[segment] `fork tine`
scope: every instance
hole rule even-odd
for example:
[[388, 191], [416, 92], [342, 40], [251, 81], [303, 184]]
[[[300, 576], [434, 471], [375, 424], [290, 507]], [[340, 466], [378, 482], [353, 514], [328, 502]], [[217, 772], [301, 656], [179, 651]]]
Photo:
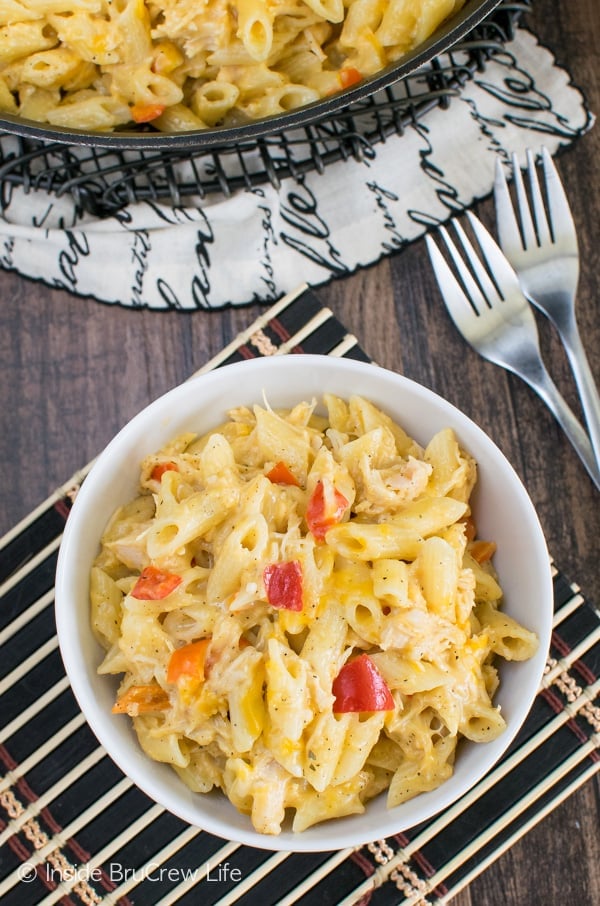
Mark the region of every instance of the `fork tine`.
[[577, 251], [576, 227], [574, 223], [570, 206], [562, 183], [551, 156], [546, 147], [542, 147], [541, 152], [549, 213], [555, 240], [559, 229], [559, 223], [562, 241], [564, 242], [567, 236], [572, 237], [573, 244], [572, 249], [575, 255]]
[[502, 247], [507, 248], [518, 244], [521, 248], [521, 231], [512, 202], [508, 185], [501, 161], [497, 158], [495, 167], [494, 194], [498, 233]]
[[481, 304], [486, 304], [490, 306], [500, 298], [497, 289], [469, 239], [458, 221], [454, 220], [452, 224], [476, 279], [474, 279], [462, 256], [445, 228], [441, 227], [440, 232], [442, 236], [467, 292], [471, 299], [473, 306], [477, 309], [476, 299]]
[[524, 250], [538, 245], [534, 223], [531, 215], [529, 203], [518, 160], [517, 155], [513, 153], [512, 157], [513, 173], [513, 181], [515, 188], [519, 213], [520, 229]]
[[439, 226], [439, 233], [443, 240], [462, 282], [465, 291], [465, 297], [475, 312], [478, 310], [478, 305], [485, 304], [480, 287], [477, 284], [445, 227]]
[[444, 302], [452, 320], [459, 331], [464, 335], [468, 322], [473, 316], [473, 310], [466, 295], [443, 256], [440, 250], [430, 235], [426, 235], [426, 244], [432, 265]]
[[550, 230], [543, 198], [539, 182], [535, 154], [528, 148], [526, 153], [527, 161], [529, 185], [533, 207], [538, 243], [540, 246], [551, 243], [553, 240]]
[[518, 276], [508, 261], [504, 254], [491, 235], [481, 222], [470, 210], [467, 215], [472, 228], [490, 269], [497, 281], [502, 294], [509, 288], [519, 288]]

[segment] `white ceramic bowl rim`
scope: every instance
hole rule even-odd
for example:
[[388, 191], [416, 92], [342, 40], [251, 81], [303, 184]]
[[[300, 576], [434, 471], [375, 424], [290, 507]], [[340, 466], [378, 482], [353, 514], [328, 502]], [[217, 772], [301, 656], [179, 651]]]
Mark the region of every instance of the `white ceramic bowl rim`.
[[[552, 580], [547, 550], [537, 515], [523, 485], [503, 454], [472, 420], [430, 390], [402, 376], [367, 363], [324, 355], [289, 355], [245, 361], [207, 372], [166, 393], [133, 418], [110, 442], [83, 483], [67, 521], [59, 555], [56, 579], [56, 620], [61, 653], [76, 698], [94, 733], [117, 765], [148, 796], [185, 821], [223, 838], [270, 850], [319, 851], [356, 846], [406, 830], [448, 808], [488, 772], [510, 745], [531, 707], [542, 676], [550, 640], [552, 613]], [[495, 562], [506, 594], [505, 610], [518, 613], [539, 634], [539, 652], [528, 662], [501, 665], [502, 683], [497, 697], [509, 726], [498, 739], [486, 744], [466, 744], [458, 754], [454, 775], [439, 788], [388, 811], [384, 796], [370, 802], [364, 815], [352, 816], [317, 825], [297, 835], [285, 828], [278, 837], [256, 834], [247, 816], [240, 815], [221, 793], [192, 794], [169, 766], [154, 763], [141, 750], [129, 722], [110, 713], [118, 681], [95, 672], [103, 654], [92, 635], [89, 619], [89, 568], [98, 548], [100, 533], [115, 507], [133, 497], [141, 459], [184, 430], [206, 431], [216, 427], [230, 408], [262, 401], [264, 391], [271, 407], [285, 406], [329, 392], [345, 398], [359, 393], [384, 409], [424, 446], [441, 427], [453, 426], [462, 446], [477, 457], [480, 476], [474, 504], [481, 535], [500, 542]], [[478, 510], [479, 499], [486, 503]]]

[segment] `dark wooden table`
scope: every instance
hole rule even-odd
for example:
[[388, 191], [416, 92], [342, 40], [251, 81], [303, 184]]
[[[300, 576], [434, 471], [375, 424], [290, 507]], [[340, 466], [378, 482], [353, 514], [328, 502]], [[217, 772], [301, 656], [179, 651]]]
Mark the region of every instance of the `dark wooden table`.
[[[259, 306], [213, 313], [193, 313], [133, 311], [86, 301], [0, 270], [0, 472], [2, 476], [1, 535], [103, 448], [117, 429], [148, 402], [189, 376], [258, 315]], [[380, 363], [423, 383], [458, 405], [488, 431], [517, 468], [538, 510], [550, 549], [559, 567], [580, 585], [586, 596], [600, 603], [600, 510], [598, 494], [549, 413], [524, 383], [482, 360], [465, 346], [446, 317], [425, 254], [422, 241], [372, 268], [319, 289], [320, 297], [356, 335], [368, 353]], [[583, 786], [524, 837], [454, 900], [455, 906], [556, 906], [560, 903], [587, 906], [600, 904], [600, 778]], [[596, 377], [600, 380], [600, 330], [598, 281], [600, 204], [600, 130], [594, 129], [558, 159], [578, 224], [583, 266], [578, 297], [578, 318]], [[528, 21], [586, 92], [592, 111], [600, 112], [600, 15], [596, 0], [537, 0]], [[557, 383], [577, 412], [579, 407], [564, 355], [553, 331], [542, 324], [542, 344]], [[491, 218], [490, 200], [478, 206], [481, 217]]]

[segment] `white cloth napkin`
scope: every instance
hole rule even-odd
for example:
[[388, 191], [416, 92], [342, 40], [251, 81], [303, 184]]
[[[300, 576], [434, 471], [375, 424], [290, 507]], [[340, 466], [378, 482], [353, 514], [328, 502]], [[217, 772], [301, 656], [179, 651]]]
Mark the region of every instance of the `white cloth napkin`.
[[89, 215], [77, 216], [72, 199], [14, 187], [10, 193], [0, 220], [0, 266], [79, 295], [125, 306], [158, 309], [212, 309], [258, 301], [270, 303], [303, 282], [316, 286], [375, 262], [418, 238], [428, 228], [490, 193], [496, 158], [508, 163], [513, 151], [524, 161], [525, 148], [545, 145], [553, 154], [588, 129], [594, 121], [582, 95], [551, 55], [527, 29], [519, 28], [511, 42], [468, 83], [447, 109], [435, 108], [402, 134], [375, 145], [375, 159], [338, 161], [298, 179], [288, 178], [276, 189], [270, 183], [226, 197], [214, 193], [180, 208], [143, 202], [130, 205], [115, 216], [98, 219]]

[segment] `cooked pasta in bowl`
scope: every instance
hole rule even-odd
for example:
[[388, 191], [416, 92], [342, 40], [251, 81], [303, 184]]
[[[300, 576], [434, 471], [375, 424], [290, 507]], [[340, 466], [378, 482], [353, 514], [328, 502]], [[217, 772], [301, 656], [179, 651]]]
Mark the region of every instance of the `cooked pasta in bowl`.
[[16, 0], [0, 8], [0, 128], [75, 142], [86, 137], [104, 144], [151, 140], [152, 147], [169, 146], [160, 136], [179, 136], [179, 144], [225, 141], [229, 131], [256, 135], [284, 127], [291, 112], [306, 111], [309, 118], [331, 111], [404, 75], [456, 41], [498, 4], [499, 0], [241, 0], [205, 0], [197, 5], [173, 0], [84, 0], [75, 4], [66, 0]]
[[435, 815], [477, 783], [507, 748], [528, 712], [542, 676], [551, 628], [552, 596], [549, 560], [535, 511], [514, 471], [486, 435], [452, 406], [419, 385], [377, 367], [334, 357], [291, 355], [227, 366], [192, 380], [151, 404], [116, 436], [85, 479], [67, 523], [57, 569], [56, 608], [60, 648], [74, 692], [94, 732], [118, 765], [150, 796], [184, 820], [229, 839], [269, 849], [312, 851], [352, 846], [396, 833]]

